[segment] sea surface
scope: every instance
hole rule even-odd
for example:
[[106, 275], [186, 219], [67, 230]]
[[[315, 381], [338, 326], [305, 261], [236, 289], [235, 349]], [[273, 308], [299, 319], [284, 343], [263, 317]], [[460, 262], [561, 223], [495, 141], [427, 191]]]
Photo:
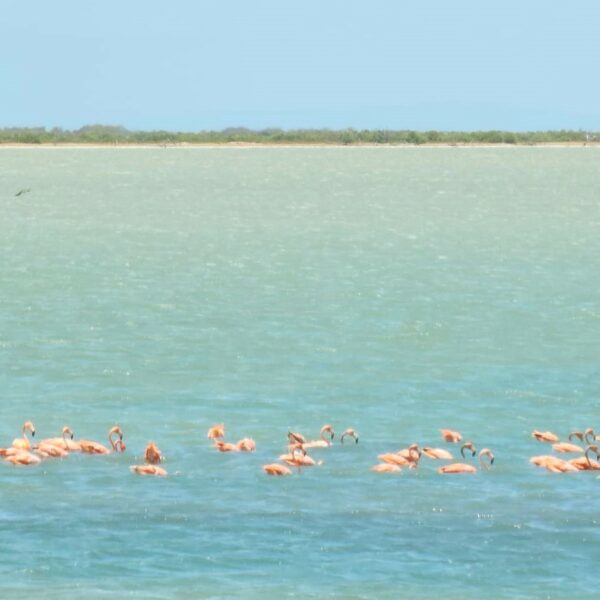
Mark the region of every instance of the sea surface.
[[[62, 148], [0, 149], [0, 447], [9, 445], [28, 418], [37, 425], [36, 439], [58, 435], [67, 423], [78, 437], [102, 441], [116, 422], [125, 430], [126, 454], [70, 457], [27, 469], [0, 464], [0, 598], [138, 598], [390, 598], [467, 600], [485, 598], [598, 598], [600, 577], [600, 479], [593, 473], [555, 475], [530, 466], [528, 457], [551, 450], [529, 436], [534, 427], [567, 436], [571, 430], [600, 426], [600, 148], [344, 148]], [[458, 450], [440, 440], [439, 427], [457, 429], [478, 448], [490, 447], [497, 457], [493, 469], [470, 476], [440, 476], [435, 461], [423, 459], [418, 470], [388, 476], [369, 472], [378, 454], [416, 443]], [[284, 478], [269, 478], [260, 468], [284, 451], [289, 428], [315, 439], [326, 422], [338, 432], [332, 448], [313, 452], [325, 464]], [[205, 431], [224, 421], [230, 442], [251, 435], [258, 445], [255, 454], [219, 454], [212, 449]], [[129, 472], [153, 439], [165, 454], [169, 478], [142, 478]], [[339, 433], [349, 426], [358, 430], [360, 443], [339, 445]]]

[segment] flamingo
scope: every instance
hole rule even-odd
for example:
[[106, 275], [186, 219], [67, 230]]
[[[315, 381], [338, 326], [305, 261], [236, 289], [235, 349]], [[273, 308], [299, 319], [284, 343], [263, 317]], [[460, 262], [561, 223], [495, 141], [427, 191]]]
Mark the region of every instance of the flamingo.
[[207, 435], [207, 439], [217, 439], [225, 437], [225, 427], [223, 423], [214, 425], [209, 428]]
[[287, 436], [290, 443], [294, 443], [303, 444], [307, 443], [306, 439], [302, 434], [295, 432], [288, 431], [288, 432]]
[[600, 470], [600, 464], [598, 461], [594, 461], [589, 458], [589, 453], [593, 451], [596, 455], [596, 459], [600, 458], [600, 450], [597, 445], [589, 445], [585, 451], [585, 455], [568, 461], [573, 465], [579, 470]]
[[23, 438], [16, 438], [12, 443], [12, 447], [21, 450], [27, 450], [27, 451], [31, 449], [31, 444], [28, 439], [26, 434], [28, 430], [30, 432], [32, 437], [35, 437], [35, 427], [31, 421], [26, 421], [23, 426], [22, 430]]
[[216, 449], [220, 452], [238, 452], [239, 448], [237, 444], [226, 442], [219, 440], [217, 440], [214, 445], [215, 449]]
[[34, 447], [34, 452], [39, 456], [43, 458], [63, 458], [68, 456], [69, 452], [61, 447], [46, 443], [43, 442], [38, 445]]
[[235, 443], [227, 442], [220, 440], [216, 440], [214, 444], [215, 449], [222, 453], [229, 452], [254, 452], [256, 448], [256, 444], [254, 440], [250, 438], [244, 438]]
[[164, 468], [154, 465], [147, 464], [145, 465], [134, 465], [130, 467], [130, 471], [136, 474], [150, 476], [167, 476], [167, 472]]
[[276, 463], [268, 464], [262, 466], [263, 471], [268, 475], [277, 476], [282, 476], [291, 475], [292, 471], [287, 467]]
[[62, 432], [62, 437], [58, 437], [46, 439], [41, 441], [40, 444], [49, 444], [71, 452], [77, 452], [81, 451], [81, 445], [77, 442], [73, 441], [74, 435], [72, 431], [69, 426], [64, 426]]
[[158, 465], [160, 464], [163, 459], [161, 452], [155, 443], [151, 441], [146, 447], [145, 452], [145, 458], [146, 464], [142, 465], [134, 465], [130, 467], [130, 471], [136, 474], [148, 476], [159, 476], [163, 477], [168, 474], [166, 470]]
[[250, 438], [244, 438], [240, 440], [236, 444], [238, 451], [245, 452], [254, 452], [256, 448], [256, 444], [254, 440]]
[[426, 456], [431, 459], [446, 460], [451, 460], [455, 457], [448, 451], [444, 449], [425, 447], [422, 449], [422, 453]]
[[28, 451], [24, 450], [15, 449], [15, 451], [10, 453], [5, 456], [4, 460], [17, 466], [31, 466], [38, 465], [41, 461], [40, 457], [35, 455]]
[[417, 468], [421, 453], [417, 444], [412, 444], [409, 448], [400, 450], [395, 453], [387, 453], [378, 455], [378, 459], [384, 463], [399, 466], [407, 466], [410, 468]]
[[[299, 467], [304, 466], [312, 466], [321, 465], [323, 461], [316, 462], [313, 458], [309, 456], [304, 449], [299, 447], [295, 447], [290, 454], [286, 455], [281, 455], [279, 458], [291, 466], [295, 466]], [[297, 456], [298, 452], [300, 452], [300, 456]]]
[[397, 453], [385, 453], [384, 454], [380, 454], [377, 458], [384, 463], [393, 465], [398, 466], [408, 466], [411, 462], [409, 460], [401, 456]]
[[439, 429], [445, 442], [456, 443], [462, 441], [462, 436], [459, 432], [447, 429]]
[[[489, 470], [494, 463], [495, 457], [491, 450], [487, 448], [485, 448], [480, 451], [479, 456], [479, 461], [483, 469]], [[489, 465], [483, 461], [483, 456], [487, 456], [490, 460]]]
[[160, 450], [155, 443], [151, 441], [148, 444], [145, 450], [145, 454], [144, 455], [146, 463], [151, 464], [160, 464], [163, 458]]
[[535, 440], [542, 442], [555, 443], [559, 442], [559, 437], [555, 434], [549, 431], [543, 432], [534, 430], [531, 435]]
[[[596, 441], [600, 441], [600, 435], [596, 435], [593, 429], [592, 428], [588, 428], [584, 433], [584, 440], [588, 445], [593, 443]], [[587, 439], [590, 438], [591, 436], [591, 439]]]
[[580, 453], [584, 452], [583, 448], [575, 444], [570, 443], [566, 442], [559, 442], [561, 443], [556, 443], [552, 445], [553, 451], [560, 453]]
[[584, 442], [585, 440], [585, 433], [580, 431], [574, 431], [570, 433], [569, 432], [568, 441], [572, 441], [573, 436], [579, 439], [580, 441]]
[[[108, 433], [108, 438], [113, 452], [122, 452], [127, 448], [123, 442], [123, 433], [119, 426], [113, 426]], [[107, 454], [111, 452], [108, 448], [97, 442], [86, 440], [78, 440], [81, 448], [81, 452], [89, 454]], [[118, 441], [113, 440], [114, 435], [120, 436]]]
[[[303, 449], [318, 448], [327, 448], [331, 446], [335, 435], [334, 431], [331, 425], [327, 424], [321, 428], [320, 433], [320, 437], [321, 439], [303, 443], [302, 446]], [[330, 439], [324, 438], [326, 432], [330, 435]]]
[[579, 470], [575, 465], [570, 463], [570, 462], [551, 455], [541, 455], [539, 456], [535, 456], [530, 459], [530, 463], [548, 470], [555, 473], [576, 472]]
[[371, 471], [379, 473], [394, 473], [399, 472], [402, 470], [400, 466], [394, 464], [382, 463], [383, 464], [378, 464], [370, 468]]
[[344, 437], [348, 436], [353, 438], [355, 442], [355, 444], [358, 444], [359, 439], [358, 434], [351, 428], [347, 428], [342, 434], [340, 440], [343, 445], [344, 441]]
[[[409, 461], [418, 462], [420, 458], [422, 453], [417, 443], [413, 443], [407, 448], [399, 450], [398, 453], [401, 456], [405, 458]], [[416, 458], [414, 457], [416, 453]]]
[[[441, 474], [449, 474], [472, 473], [477, 472], [477, 468], [472, 465], [464, 463], [452, 463], [438, 468], [437, 472]], [[461, 448], [461, 454], [464, 459], [464, 450], [467, 449], [471, 451], [473, 457], [476, 454], [476, 450], [471, 442], [466, 442]], [[482, 455], [486, 450], [485, 454], [487, 455], [492, 453], [487, 449], [482, 450]], [[490, 461], [493, 463], [493, 454]], [[483, 463], [480, 456], [480, 461]]]

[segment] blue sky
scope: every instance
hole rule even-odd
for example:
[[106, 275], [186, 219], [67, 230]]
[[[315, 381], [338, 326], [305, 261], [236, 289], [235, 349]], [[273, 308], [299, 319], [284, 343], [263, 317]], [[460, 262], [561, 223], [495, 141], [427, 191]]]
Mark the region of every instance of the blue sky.
[[0, 126], [57, 126], [72, 128], [91, 123], [119, 124], [135, 129], [203, 130], [233, 126], [294, 128], [298, 127], [452, 129], [600, 129], [600, 34], [600, 5], [599, 1], [475, 0], [343, 0], [0, 0]]

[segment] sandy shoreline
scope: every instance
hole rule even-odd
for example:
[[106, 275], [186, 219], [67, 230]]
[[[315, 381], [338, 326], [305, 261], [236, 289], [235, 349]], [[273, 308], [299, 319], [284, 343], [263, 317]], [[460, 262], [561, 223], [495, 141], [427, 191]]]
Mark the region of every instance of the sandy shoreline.
[[449, 148], [453, 147], [464, 148], [524, 148], [537, 147], [560, 148], [583, 147], [600, 147], [600, 142], [548, 142], [512, 144], [500, 143], [434, 143], [412, 144], [367, 144], [355, 143], [351, 144], [303, 143], [294, 144], [290, 143], [262, 143], [240, 142], [225, 142], [223, 143], [173, 143], [169, 144], [161, 143], [118, 143], [43, 143], [39, 144], [27, 143], [0, 143], [0, 149], [51, 149], [55, 148], [64, 149], [147, 149], [161, 148], [168, 149], [204, 148], [208, 149], [231, 148]]

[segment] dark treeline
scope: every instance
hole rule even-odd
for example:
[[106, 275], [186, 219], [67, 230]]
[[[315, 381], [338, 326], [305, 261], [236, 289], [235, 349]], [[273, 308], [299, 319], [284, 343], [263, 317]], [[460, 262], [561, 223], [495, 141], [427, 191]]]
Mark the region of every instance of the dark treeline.
[[89, 125], [76, 130], [67, 130], [60, 128], [0, 128], [0, 143], [45, 144], [77, 143], [104, 144], [186, 144], [254, 143], [277, 144], [422, 144], [466, 144], [473, 143], [496, 144], [526, 144], [600, 141], [600, 133], [577, 130], [514, 132], [492, 130], [467, 132], [396, 130], [364, 130], [346, 129], [342, 130], [312, 129], [285, 130], [276, 128], [253, 130], [241, 127], [218, 131], [182, 132], [160, 131], [131, 131], [119, 126]]

